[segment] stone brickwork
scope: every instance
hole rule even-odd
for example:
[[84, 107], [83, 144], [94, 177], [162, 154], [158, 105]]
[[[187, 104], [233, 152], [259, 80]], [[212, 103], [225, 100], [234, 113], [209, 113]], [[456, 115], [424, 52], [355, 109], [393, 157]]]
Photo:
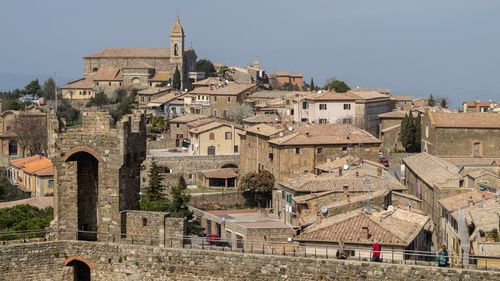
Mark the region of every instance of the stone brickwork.
[[[58, 239], [64, 239], [107, 240], [114, 236], [120, 235], [120, 211], [139, 209], [140, 163], [145, 159], [146, 143], [145, 115], [126, 116], [115, 125], [107, 112], [84, 112], [82, 126], [73, 128], [65, 128], [54, 118], [49, 119], [49, 155], [54, 165], [55, 188], [54, 195], [56, 203], [54, 212], [58, 233]], [[77, 233], [77, 231], [88, 231], [93, 233]], [[100, 233], [97, 238], [94, 232]]]
[[264, 281], [279, 280], [392, 280], [396, 281], [411, 280], [457, 280], [468, 281], [477, 280], [482, 281], [500, 279], [500, 272], [444, 268], [410, 265], [374, 263], [350, 260], [323, 259], [283, 256], [273, 256], [190, 249], [178, 249], [146, 246], [77, 241], [61, 241], [5, 246], [1, 246], [0, 265], [0, 279], [14, 281], [37, 280], [50, 280], [54, 281], [73, 280], [73, 269], [71, 265], [76, 261], [89, 267], [92, 280], [135, 280], [176, 280], [180, 281], [213, 280], [260, 280]]
[[224, 209], [232, 207], [236, 205], [244, 205], [246, 201], [244, 197], [237, 191], [224, 192], [195, 194], [191, 194], [191, 199], [189, 205], [197, 208], [206, 210], [215, 209]]

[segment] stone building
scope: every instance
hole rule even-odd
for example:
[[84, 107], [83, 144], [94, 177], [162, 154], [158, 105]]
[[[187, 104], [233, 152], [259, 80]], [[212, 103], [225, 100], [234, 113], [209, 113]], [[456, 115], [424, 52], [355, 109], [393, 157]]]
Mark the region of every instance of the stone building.
[[351, 155], [371, 160], [378, 160], [380, 141], [367, 132], [351, 125], [335, 124], [321, 124], [290, 126], [287, 130], [264, 124], [260, 124], [246, 129], [241, 139], [241, 169], [243, 173], [262, 170], [268, 170], [278, 179], [298, 176], [305, 173], [313, 173], [316, 166], [347, 155]]
[[392, 111], [395, 107], [394, 100], [391, 99], [389, 95], [375, 90], [368, 90], [354, 89], [350, 91], [360, 98], [356, 99], [355, 112], [355, 121], [354, 123], [357, 127], [367, 131], [375, 136], [379, 136], [379, 114]]
[[108, 241], [120, 238], [122, 224], [120, 211], [139, 209], [140, 165], [145, 158], [146, 150], [146, 132], [144, 115], [126, 117], [114, 125], [112, 119], [107, 112], [84, 112], [83, 116], [82, 127], [68, 128], [61, 127], [57, 119], [50, 119], [49, 130], [49, 155], [54, 164], [56, 185], [54, 194], [56, 202], [54, 211], [58, 239]]
[[8, 169], [8, 173], [9, 181], [16, 186], [22, 191], [28, 193], [33, 197], [39, 197], [50, 196], [54, 193], [53, 164], [49, 159], [39, 155], [35, 155], [33, 156], [12, 160], [11, 159], [11, 164]]
[[215, 121], [193, 128], [189, 130], [190, 148], [189, 152], [193, 155], [208, 156], [219, 155], [236, 155], [240, 153], [240, 134], [243, 132], [241, 127], [234, 124], [230, 124]]
[[176, 69], [180, 70], [181, 78], [181, 89], [190, 88], [190, 83], [187, 73], [196, 71], [196, 62], [197, 56], [193, 49], [185, 47], [185, 36], [183, 28], [178, 17], [175, 22], [170, 31], [170, 48], [106, 48], [99, 52], [87, 55], [83, 58], [84, 62], [83, 78], [73, 81], [62, 87], [62, 92], [63, 98], [70, 99], [89, 99], [95, 95], [96, 89], [110, 88], [129, 87], [140, 89], [162, 85], [167, 85], [171, 79]]
[[467, 112], [471, 113], [476, 112], [485, 112], [492, 111], [497, 107], [497, 103], [493, 101], [486, 102], [486, 101], [481, 102], [480, 100], [476, 100], [472, 101], [469, 101], [463, 102], [463, 112]]
[[355, 103], [358, 98], [359, 97], [351, 93], [337, 93], [330, 91], [321, 91], [310, 93], [303, 97], [299, 97], [294, 100], [294, 122], [306, 122], [320, 124], [353, 124], [355, 117]]
[[428, 111], [422, 122], [422, 142], [421, 140], [422, 151], [441, 157], [500, 157], [499, 141], [500, 139], [500, 114], [492, 113], [456, 113], [436, 112]]
[[1, 150], [0, 159], [1, 159], [0, 163], [1, 167], [8, 167], [10, 158], [14, 158], [22, 156], [22, 152], [18, 145], [17, 138], [15, 131], [15, 127], [16, 117], [19, 113], [18, 111], [7, 110], [0, 114], [0, 146]]
[[276, 71], [271, 74], [270, 81], [270, 85], [271, 83], [272, 87], [277, 89], [281, 89], [288, 86], [289, 87], [293, 87], [298, 89], [298, 90], [302, 89], [303, 85], [303, 74], [299, 72], [277, 71]]

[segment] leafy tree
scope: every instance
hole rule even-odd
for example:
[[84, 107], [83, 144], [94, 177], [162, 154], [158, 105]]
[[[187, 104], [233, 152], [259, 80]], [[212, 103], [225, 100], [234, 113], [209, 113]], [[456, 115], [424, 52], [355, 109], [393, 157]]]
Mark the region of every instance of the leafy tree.
[[44, 83], [41, 91], [43, 95], [42, 96], [49, 100], [54, 100], [55, 98], [56, 85], [54, 79], [50, 77]]
[[177, 66], [176, 67], [172, 80], [172, 87], [178, 90], [180, 90], [181, 86], [181, 77], [180, 72]]
[[324, 85], [324, 89], [327, 90], [333, 90], [338, 93], [344, 93], [350, 90], [351, 88], [343, 81], [335, 79], [331, 79]]
[[419, 114], [417, 118], [414, 118], [412, 113], [406, 114], [402, 121], [401, 125], [400, 134], [400, 139], [407, 152], [420, 152], [421, 136], [421, 117]]
[[267, 201], [271, 199], [272, 195], [272, 191], [274, 184], [275, 179], [273, 174], [266, 170], [262, 170], [257, 173], [254, 172], [250, 172], [244, 175], [240, 180], [238, 188], [242, 193], [247, 200], [250, 206], [259, 206], [257, 207], [265, 206]]
[[19, 101], [17, 100], [9, 100], [8, 103], [7, 109], [10, 110], [19, 110], [21, 109], [21, 105]]
[[226, 66], [220, 66], [217, 71], [220, 78], [225, 80], [232, 81], [234, 80], [233, 76], [235, 72], [234, 71], [234, 70]]
[[428, 101], [428, 106], [434, 106], [436, 105], [436, 101], [432, 94], [431, 94]]
[[217, 73], [216, 70], [213, 64], [210, 60], [206, 59], [201, 59], [199, 60], [198, 60], [196, 68], [197, 68], [197, 71], [206, 73], [205, 74], [205, 77], [211, 77], [215, 75], [216, 77]]
[[[49, 226], [54, 217], [53, 208], [50, 207], [42, 210], [36, 207], [28, 205], [19, 205], [9, 208], [0, 209], [0, 232], [4, 233], [35, 230], [42, 230]], [[27, 238], [43, 237], [43, 233], [38, 233], [25, 234], [19, 234], [5, 235], [0, 237], [0, 240], [9, 240]]]
[[1, 168], [3, 169], [0, 169], [0, 202], [5, 201], [10, 201], [24, 199], [29, 197], [28, 193], [23, 192], [15, 186], [14, 186], [8, 181], [6, 169]]
[[194, 234], [199, 235], [201, 234], [203, 230], [200, 225], [199, 221], [193, 220], [193, 212], [188, 209], [188, 205], [191, 197], [186, 191], [187, 189], [187, 185], [185, 180], [182, 174], [179, 178], [176, 186], [172, 187], [171, 192], [171, 200], [169, 204], [169, 209], [172, 217], [185, 218], [186, 222], [186, 230], [188, 235]]
[[40, 80], [36, 79], [34, 80], [33, 80], [28, 84], [25, 87], [25, 89], [26, 93], [31, 94], [37, 94], [41, 89], [41, 85], [40, 87], [39, 81]]
[[315, 91], [316, 88], [314, 82], [313, 78], [311, 77], [310, 83], [310, 87], [311, 91]]
[[44, 154], [47, 150], [47, 145], [48, 141], [47, 136], [47, 121], [45, 115], [27, 113], [23, 113], [16, 116], [14, 131], [16, 132], [18, 144], [22, 149], [24, 155], [28, 150], [31, 155], [38, 154]]
[[134, 90], [131, 92], [124, 98], [119, 101], [115, 109], [110, 110], [111, 115], [113, 118], [114, 122], [116, 122], [121, 119], [124, 115], [132, 113], [133, 105], [135, 102], [136, 97], [137, 93], [137, 90]]
[[80, 111], [72, 107], [71, 103], [68, 100], [64, 99], [60, 96], [59, 101], [57, 109], [57, 117], [60, 118], [65, 119], [67, 123], [72, 123], [79, 119], [80, 115]]
[[442, 108], [448, 108], [447, 101], [447, 99], [445, 98], [441, 98], [440, 105]]
[[241, 123], [243, 119], [253, 116], [254, 114], [253, 108], [247, 104], [236, 104], [229, 110], [226, 117], [231, 120], [238, 123]]
[[94, 106], [101, 107], [105, 105], [109, 104], [109, 100], [107, 96], [104, 92], [100, 91], [101, 92], [96, 93], [96, 95], [90, 99], [90, 101], [85, 105], [88, 107]]
[[155, 201], [164, 198], [163, 190], [164, 192], [163, 180], [162, 176], [160, 174], [160, 170], [155, 160], [153, 160], [150, 168], [149, 175], [149, 182], [148, 186], [145, 190], [144, 197], [145, 198], [151, 201]]

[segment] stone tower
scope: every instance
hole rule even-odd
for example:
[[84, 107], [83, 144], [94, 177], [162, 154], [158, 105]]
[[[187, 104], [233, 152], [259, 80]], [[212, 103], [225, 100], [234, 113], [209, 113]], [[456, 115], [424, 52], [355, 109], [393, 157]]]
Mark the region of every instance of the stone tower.
[[113, 241], [120, 237], [121, 222], [120, 211], [139, 209], [140, 171], [140, 166], [145, 158], [146, 150], [146, 133], [145, 118], [143, 114], [130, 115], [125, 117], [114, 125], [111, 117], [107, 112], [93, 111], [83, 113], [83, 123], [81, 127], [65, 128], [55, 117], [51, 116], [48, 123], [49, 137], [49, 156], [52, 160], [54, 165], [55, 191], [54, 190], [55, 206], [54, 210], [57, 232], [57, 239]]
[[185, 37], [182, 25], [181, 25], [179, 17], [177, 15], [175, 24], [172, 27], [170, 33], [170, 63], [172, 67], [172, 75], [174, 72], [176, 67], [178, 67], [181, 75], [181, 89], [183, 89], [185, 77], [184, 60], [184, 39]]

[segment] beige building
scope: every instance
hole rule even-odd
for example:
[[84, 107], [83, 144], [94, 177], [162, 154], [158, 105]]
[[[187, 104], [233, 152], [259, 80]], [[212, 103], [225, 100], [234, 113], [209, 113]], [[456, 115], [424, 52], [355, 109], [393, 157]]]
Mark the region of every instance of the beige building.
[[203, 156], [206, 155], [234, 155], [240, 153], [240, 135], [243, 131], [242, 129], [235, 126], [215, 121], [194, 128], [189, 130], [190, 148], [190, 154]]
[[302, 97], [294, 98], [294, 122], [306, 122], [320, 124], [353, 124], [355, 117], [355, 103], [358, 98], [357, 96], [351, 93], [337, 93], [330, 91], [321, 91], [310, 93]]
[[500, 157], [500, 151], [499, 147], [500, 139], [500, 115], [495, 113], [458, 113], [436, 112], [428, 111], [422, 122], [422, 142], [421, 140], [422, 151], [441, 157]]
[[260, 124], [246, 129], [242, 139], [242, 147], [240, 157], [241, 173], [254, 172], [261, 170], [268, 170], [278, 179], [298, 176], [305, 173], [313, 173], [316, 166], [347, 155], [351, 155], [372, 160], [378, 160], [378, 155], [381, 142], [369, 133], [351, 125], [333, 124], [321, 124], [289, 126], [287, 130], [263, 124]]
[[185, 100], [186, 112], [198, 114], [209, 115], [222, 118], [227, 117], [229, 110], [238, 104], [242, 104], [248, 95], [258, 90], [258, 86], [255, 84], [228, 84], [224, 82], [220, 82], [217, 84], [211, 84], [207, 86], [197, 86], [186, 96]]
[[11, 160], [11, 165], [8, 170], [9, 181], [17, 186], [21, 190], [28, 193], [33, 197], [37, 197], [52, 196], [54, 191], [53, 168], [52, 161], [42, 156], [37, 155], [14, 160]]
[[379, 136], [379, 114], [392, 111], [395, 107], [394, 100], [390, 98], [390, 96], [379, 91], [373, 90], [368, 90], [354, 89], [349, 91], [359, 97], [356, 101], [355, 110], [355, 120], [354, 124], [358, 127], [369, 132], [370, 133], [375, 136]]

